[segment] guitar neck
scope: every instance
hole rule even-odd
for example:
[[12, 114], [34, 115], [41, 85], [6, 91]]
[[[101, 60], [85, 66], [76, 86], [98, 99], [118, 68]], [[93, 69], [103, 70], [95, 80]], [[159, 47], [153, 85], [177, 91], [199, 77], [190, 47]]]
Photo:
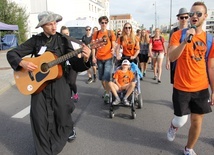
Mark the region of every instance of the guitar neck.
[[[60, 57], [55, 60], [52, 61], [48, 63], [48, 67], [50, 68], [63, 62], [73, 57], [73, 56], [77, 56], [80, 52], [81, 53], [83, 48], [80, 48], [76, 50], [68, 53]], [[91, 49], [95, 49], [99, 47], [107, 44], [107, 41], [106, 36], [103, 36], [103, 38], [98, 40], [94, 42], [89, 44], [90, 45], [86, 45]]]
[[73, 57], [78, 55], [78, 54], [82, 52], [82, 48], [80, 48], [76, 50], [68, 53], [60, 57], [55, 60], [52, 61], [48, 63], [48, 67], [50, 68], [63, 62]]

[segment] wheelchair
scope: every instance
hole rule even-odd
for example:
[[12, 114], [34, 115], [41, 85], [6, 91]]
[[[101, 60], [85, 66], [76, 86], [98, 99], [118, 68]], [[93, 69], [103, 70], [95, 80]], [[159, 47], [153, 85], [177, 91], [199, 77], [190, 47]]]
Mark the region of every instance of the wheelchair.
[[143, 106], [143, 100], [141, 91], [140, 82], [140, 77], [136, 71], [134, 72], [135, 76], [135, 80], [136, 84], [134, 90], [130, 95], [127, 100], [129, 101], [130, 105], [128, 106], [124, 105], [122, 101], [124, 96], [125, 96], [126, 92], [126, 90], [120, 91], [118, 91], [118, 96], [120, 97], [121, 101], [122, 102], [117, 105], [114, 105], [112, 104], [115, 99], [114, 95], [110, 92], [110, 96], [109, 103], [110, 103], [109, 116], [110, 118], [114, 118], [115, 114], [115, 108], [116, 106], [120, 106], [129, 107], [131, 110], [131, 118], [134, 119], [136, 118], [136, 112], [135, 110], [136, 108], [141, 109]]

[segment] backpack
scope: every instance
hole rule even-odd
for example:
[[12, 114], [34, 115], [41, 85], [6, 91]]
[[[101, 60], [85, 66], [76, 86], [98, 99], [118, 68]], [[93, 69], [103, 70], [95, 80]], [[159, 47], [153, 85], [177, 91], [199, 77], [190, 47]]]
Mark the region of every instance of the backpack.
[[[160, 36], [159, 40], [161, 40], [163, 48], [164, 48], [164, 44], [162, 36]], [[150, 39], [152, 39], [152, 45], [154, 42], [154, 36]]]
[[[209, 81], [208, 68], [208, 59], [210, 51], [212, 46], [213, 40], [213, 36], [211, 34], [207, 33], [206, 34], [206, 42], [207, 50], [205, 56], [206, 66], [207, 76]], [[170, 68], [171, 74], [171, 78], [172, 76], [171, 81], [172, 85], [174, 82], [174, 77], [176, 66], [177, 60], [173, 61], [175, 62], [171, 62], [171, 70]], [[187, 28], [185, 29], [183, 29], [182, 32], [180, 40], [180, 43], [183, 42], [186, 36], [186, 31], [189, 29]]]
[[[174, 62], [170, 62], [170, 83], [173, 84], [174, 82], [174, 78], [175, 70], [174, 66], [175, 68], [174, 64], [175, 66]], [[178, 30], [180, 29], [177, 27], [176, 27], [172, 29], [169, 36], [169, 41], [170, 41], [172, 34]], [[180, 42], [181, 44], [181, 39]]]

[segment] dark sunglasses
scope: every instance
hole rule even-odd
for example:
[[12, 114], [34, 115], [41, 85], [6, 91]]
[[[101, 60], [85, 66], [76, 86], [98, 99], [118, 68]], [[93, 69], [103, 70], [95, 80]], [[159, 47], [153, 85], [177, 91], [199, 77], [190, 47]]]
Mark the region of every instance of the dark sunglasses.
[[182, 20], [184, 19], [188, 19], [190, 17], [186, 16], [182, 16], [178, 17]]
[[86, 29], [86, 31], [90, 31], [92, 29]]
[[116, 34], [119, 35], [121, 35], [121, 33]]
[[101, 24], [107, 24], [109, 22], [101, 22]]
[[125, 27], [125, 29], [131, 29], [131, 27]]
[[195, 14], [198, 16], [196, 17], [201, 17], [202, 16], [202, 12], [198, 11], [194, 12], [190, 12], [189, 15], [191, 17], [195, 16], [193, 15]]

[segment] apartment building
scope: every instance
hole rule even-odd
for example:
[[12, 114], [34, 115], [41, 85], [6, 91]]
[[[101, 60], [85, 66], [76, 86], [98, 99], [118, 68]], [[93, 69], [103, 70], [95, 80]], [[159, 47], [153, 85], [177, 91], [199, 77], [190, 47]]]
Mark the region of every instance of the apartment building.
[[136, 30], [140, 28], [140, 27], [137, 21], [136, 21], [132, 18], [131, 14], [119, 14], [117, 15], [110, 15], [110, 24], [109, 22], [110, 29], [115, 30], [121, 29], [122, 30], [124, 24], [128, 22], [132, 24], [133, 30]]
[[38, 23], [38, 13], [42, 12], [43, 11], [51, 11], [59, 14], [63, 16], [63, 20], [58, 24], [58, 32], [60, 28], [60, 27], [70, 21], [78, 19], [81, 20], [87, 20], [98, 24], [98, 18], [101, 16], [105, 15], [109, 18], [109, 0], [12, 0], [15, 2], [19, 5], [25, 8], [27, 13], [29, 14], [28, 25], [28, 37], [30, 37], [34, 34], [39, 34], [42, 30], [41, 28], [35, 29], [35, 28]]
[[206, 22], [206, 31], [214, 35], [214, 9], [208, 9], [208, 16]]

